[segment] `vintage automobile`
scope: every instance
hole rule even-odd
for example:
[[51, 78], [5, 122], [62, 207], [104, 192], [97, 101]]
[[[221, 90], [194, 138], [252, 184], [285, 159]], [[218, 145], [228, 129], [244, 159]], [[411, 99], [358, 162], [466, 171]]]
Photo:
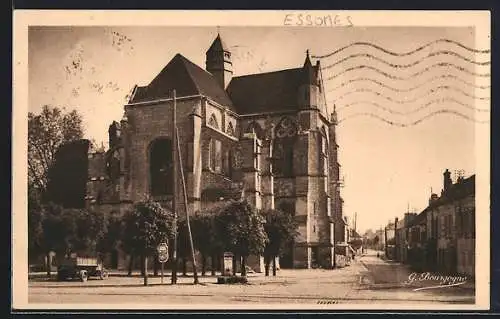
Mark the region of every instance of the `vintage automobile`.
[[78, 279], [83, 282], [87, 281], [88, 277], [97, 277], [102, 280], [106, 279], [108, 276], [108, 272], [103, 266], [102, 261], [99, 261], [97, 257], [85, 257], [72, 255], [68, 258], [64, 259], [58, 267], [57, 274], [57, 280], [60, 281], [71, 279]]

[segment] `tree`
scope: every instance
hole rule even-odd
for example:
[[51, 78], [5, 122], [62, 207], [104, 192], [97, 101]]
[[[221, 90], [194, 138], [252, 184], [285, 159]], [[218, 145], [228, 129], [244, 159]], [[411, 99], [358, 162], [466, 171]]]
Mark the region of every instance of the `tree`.
[[41, 246], [43, 252], [47, 259], [47, 276], [51, 275], [51, 262], [50, 252], [55, 252], [57, 255], [64, 256], [68, 251], [69, 242], [75, 231], [74, 227], [75, 223], [72, 223], [70, 219], [64, 216], [64, 210], [61, 206], [49, 203], [41, 207], [41, 227], [42, 231]]
[[212, 262], [211, 269], [212, 275], [215, 275], [216, 261], [222, 254], [224, 250], [224, 243], [222, 237], [220, 237], [215, 226], [216, 220], [220, 212], [220, 208], [195, 213], [191, 220], [193, 239], [194, 244], [200, 253], [202, 258], [201, 262], [202, 264], [202, 270], [201, 268], [202, 275], [205, 275], [206, 269], [206, 261], [208, 256], [210, 256]]
[[90, 211], [83, 209], [65, 209], [59, 205], [48, 203], [44, 205], [30, 207], [28, 211], [29, 229], [28, 237], [29, 241], [30, 256], [33, 258], [41, 254], [45, 255], [47, 259], [47, 273], [50, 277], [50, 262], [51, 260], [50, 253], [55, 252], [57, 256], [63, 257], [73, 252], [81, 254], [92, 255], [96, 253], [98, 243], [103, 237], [105, 233], [105, 225], [101, 215], [94, 211]]
[[241, 275], [246, 277], [246, 259], [250, 254], [254, 254], [258, 255], [262, 254], [268, 241], [267, 235], [264, 229], [264, 217], [245, 200], [243, 201], [232, 201], [222, 210], [218, 219], [218, 233], [225, 238], [225, 247], [235, 255], [242, 258], [241, 267]]
[[52, 107], [45, 105], [40, 114], [28, 113], [28, 186], [30, 190], [30, 194], [35, 200], [43, 202], [48, 182], [48, 173], [50, 168], [53, 164], [56, 152], [61, 144], [83, 138], [82, 116], [75, 110], [68, 112], [57, 107]]
[[148, 257], [155, 254], [156, 249], [158, 245], [163, 242], [167, 242], [172, 239], [176, 231], [174, 223], [174, 216], [173, 212], [164, 208], [157, 202], [150, 199], [145, 200], [134, 204], [134, 209], [128, 212], [125, 217], [125, 228], [123, 240], [123, 244], [126, 251], [132, 255], [139, 255], [142, 257], [145, 280], [145, 284], [147, 284], [147, 265]]
[[123, 223], [121, 218], [112, 213], [112, 214], [105, 218], [104, 229], [103, 228], [104, 234], [100, 239], [97, 244], [97, 251], [101, 254], [111, 253], [118, 248], [120, 242], [123, 235]]
[[276, 257], [283, 253], [289, 243], [293, 241], [294, 237], [298, 235], [297, 229], [298, 225], [295, 221], [293, 215], [279, 210], [266, 210], [261, 212], [265, 219], [264, 229], [269, 240], [265, 247], [264, 251], [265, 275], [269, 276], [269, 268], [271, 260], [273, 261], [273, 276], [276, 276]]
[[43, 247], [43, 232], [42, 221], [43, 215], [41, 206], [34, 204], [28, 206], [28, 254], [30, 263], [38, 259], [39, 256], [44, 252]]
[[73, 252], [85, 255], [98, 255], [100, 243], [102, 243], [105, 237], [107, 230], [107, 224], [104, 215], [93, 209], [88, 210], [86, 209], [65, 209], [65, 216], [69, 215], [70, 220], [74, 220], [75, 224], [74, 228], [76, 231], [72, 238], [70, 249]]
[[178, 218], [177, 225], [178, 229], [177, 244], [177, 258], [182, 260], [182, 272], [183, 276], [187, 276], [187, 262], [191, 255], [191, 249], [189, 240], [189, 236], [186, 218], [182, 217]]

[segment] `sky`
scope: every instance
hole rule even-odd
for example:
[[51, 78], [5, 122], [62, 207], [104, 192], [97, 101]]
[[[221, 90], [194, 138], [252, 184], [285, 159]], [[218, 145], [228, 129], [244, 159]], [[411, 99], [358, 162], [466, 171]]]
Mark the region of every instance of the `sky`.
[[[44, 105], [64, 107], [68, 110], [76, 109], [83, 115], [87, 137], [107, 146], [107, 128], [112, 121], [122, 119], [126, 97], [135, 85], [147, 85], [176, 53], [180, 53], [201, 67], [205, 67], [205, 53], [218, 32], [232, 52], [234, 76], [303, 66], [307, 49], [313, 57], [313, 63], [320, 59], [328, 106], [331, 110], [335, 104], [340, 122], [337, 128], [341, 174], [345, 180], [341, 193], [345, 203], [344, 213], [352, 218], [357, 212], [357, 228], [361, 233], [367, 229], [383, 227], [388, 221], [401, 216], [409, 209], [418, 212], [426, 207], [431, 191], [441, 193], [444, 169], [463, 170], [466, 176], [476, 173], [474, 125], [481, 125], [469, 119], [489, 120], [489, 112], [470, 109], [470, 107], [489, 109], [489, 70], [488, 57], [449, 42], [436, 42], [412, 53], [404, 54], [439, 39], [449, 39], [474, 49], [475, 38], [473, 28], [451, 27], [350, 27], [346, 28], [214, 27], [30, 27], [28, 35], [29, 91], [29, 111], [38, 113]], [[382, 50], [368, 45], [355, 45], [336, 51], [355, 42], [366, 42], [379, 46]], [[374, 81], [355, 81], [361, 78], [368, 78]], [[474, 89], [470, 84], [486, 88]], [[452, 54], [440, 54], [443, 50]]]

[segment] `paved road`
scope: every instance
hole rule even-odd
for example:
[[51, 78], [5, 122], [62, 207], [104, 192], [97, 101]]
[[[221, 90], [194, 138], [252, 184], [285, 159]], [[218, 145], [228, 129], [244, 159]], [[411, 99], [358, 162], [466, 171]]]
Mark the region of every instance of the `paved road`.
[[410, 302], [428, 300], [454, 304], [458, 303], [473, 304], [475, 299], [475, 292], [474, 283], [468, 282], [456, 286], [444, 287], [437, 287], [441, 284], [435, 280], [410, 280], [412, 277], [417, 279], [420, 273], [416, 273], [409, 269], [409, 267], [392, 261], [386, 261], [376, 256], [376, 252], [372, 251], [360, 258], [359, 262], [364, 267], [360, 274], [360, 286], [358, 290], [358, 296], [375, 301], [382, 299], [390, 300], [395, 299], [406, 298]]
[[33, 280], [29, 282], [28, 297], [29, 303], [38, 303], [83, 304], [87, 303], [120, 304], [125, 308], [129, 305], [144, 303], [169, 306], [187, 304], [204, 306], [217, 304], [258, 306], [264, 304], [284, 305], [289, 304], [317, 305], [318, 303], [353, 304], [398, 304], [411, 302], [417, 304], [441, 304], [474, 303], [474, 291], [454, 287], [421, 291], [412, 291], [415, 287], [402, 284], [408, 277], [409, 273], [405, 266], [386, 262], [376, 257], [373, 251], [367, 255], [356, 259], [351, 266], [333, 270], [280, 270], [277, 277], [266, 277], [261, 274], [250, 274], [248, 285], [217, 285], [215, 276], [199, 278], [202, 285], [192, 286], [192, 278], [179, 277], [179, 285], [169, 285], [170, 278], [165, 278], [165, 284], [160, 286], [160, 278], [149, 278], [150, 286], [144, 287], [141, 277], [111, 277], [106, 280], [90, 280], [86, 283], [74, 282], [58, 282], [43, 280]]

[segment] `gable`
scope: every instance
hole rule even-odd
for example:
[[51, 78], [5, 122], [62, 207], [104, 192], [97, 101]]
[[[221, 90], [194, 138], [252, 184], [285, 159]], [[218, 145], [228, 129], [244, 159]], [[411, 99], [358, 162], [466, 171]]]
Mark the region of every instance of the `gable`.
[[232, 102], [224, 90], [217, 81], [211, 74], [190, 61], [178, 53], [153, 80], [146, 86], [137, 88], [136, 92], [131, 101], [131, 103], [143, 102], [172, 97], [172, 90], [176, 89], [176, 97], [182, 97], [196, 95], [203, 95], [208, 97], [222, 105], [232, 109]]

